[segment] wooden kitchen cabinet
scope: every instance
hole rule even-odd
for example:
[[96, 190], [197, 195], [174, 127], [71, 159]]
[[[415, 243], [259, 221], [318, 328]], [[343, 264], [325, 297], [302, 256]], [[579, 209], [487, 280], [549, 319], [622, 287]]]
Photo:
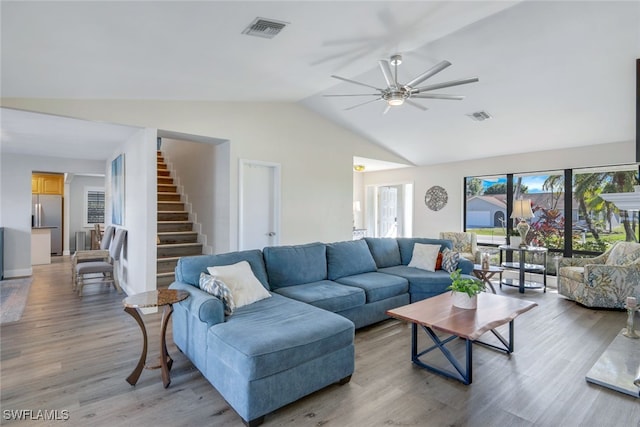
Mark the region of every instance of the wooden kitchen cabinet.
[[60, 174], [54, 174], [32, 173], [32, 194], [64, 195], [64, 175]]

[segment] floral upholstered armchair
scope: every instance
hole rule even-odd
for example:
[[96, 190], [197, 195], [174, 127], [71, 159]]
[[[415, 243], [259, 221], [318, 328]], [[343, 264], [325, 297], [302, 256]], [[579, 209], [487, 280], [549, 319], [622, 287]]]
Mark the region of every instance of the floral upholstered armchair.
[[626, 299], [629, 295], [640, 299], [640, 244], [631, 242], [616, 242], [611, 248], [604, 253], [594, 258], [562, 258], [559, 263], [558, 274], [558, 293], [587, 307], [614, 308], [624, 308]]
[[477, 237], [475, 233], [471, 232], [440, 232], [439, 239], [444, 239], [451, 240], [453, 245], [453, 250], [459, 252], [461, 256], [470, 260], [475, 263], [480, 263], [480, 257], [477, 245]]

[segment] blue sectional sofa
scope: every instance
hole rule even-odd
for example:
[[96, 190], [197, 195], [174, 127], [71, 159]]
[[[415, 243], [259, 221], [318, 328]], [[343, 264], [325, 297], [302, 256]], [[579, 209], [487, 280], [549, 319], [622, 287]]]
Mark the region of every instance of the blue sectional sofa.
[[[354, 330], [386, 319], [386, 310], [445, 292], [451, 281], [446, 271], [429, 272], [408, 266], [415, 243], [441, 244], [441, 250], [452, 247], [449, 240], [416, 238], [372, 239], [275, 247], [216, 255], [189, 256], [180, 259], [176, 268], [176, 280], [169, 288], [187, 290], [191, 297], [173, 306], [173, 341], [230, 404], [248, 426], [263, 423], [265, 415], [304, 396], [334, 383], [347, 384], [354, 370]], [[207, 271], [207, 267], [230, 265], [247, 260], [255, 277], [271, 293], [270, 297], [236, 309], [231, 316], [225, 316], [222, 301], [199, 288], [200, 273]], [[471, 273], [473, 266], [470, 261], [460, 259], [459, 266], [464, 274]]]

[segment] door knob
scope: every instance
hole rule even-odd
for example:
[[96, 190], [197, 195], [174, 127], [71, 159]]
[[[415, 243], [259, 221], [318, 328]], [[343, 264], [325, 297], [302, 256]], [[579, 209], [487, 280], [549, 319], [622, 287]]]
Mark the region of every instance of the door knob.
[[268, 235], [266, 236], [272, 237], [276, 235], [276, 233], [274, 232], [270, 232], [266, 234]]

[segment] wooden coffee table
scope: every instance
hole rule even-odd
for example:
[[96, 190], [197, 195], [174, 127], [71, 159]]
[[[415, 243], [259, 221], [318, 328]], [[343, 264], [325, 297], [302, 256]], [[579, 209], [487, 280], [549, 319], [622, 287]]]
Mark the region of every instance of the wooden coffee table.
[[[448, 292], [443, 294], [385, 312], [390, 316], [411, 323], [412, 329], [411, 359], [414, 364], [434, 372], [460, 381], [467, 385], [472, 383], [472, 344], [475, 343], [510, 354], [514, 351], [514, 318], [538, 305], [533, 302], [483, 292], [478, 295], [478, 309], [462, 309], [452, 306], [452, 294]], [[424, 362], [420, 358], [435, 349], [439, 349], [455, 369], [455, 372], [437, 367]], [[445, 345], [458, 337], [464, 339], [466, 343], [466, 361], [463, 361], [464, 367]], [[417, 348], [418, 342], [417, 331], [418, 325], [422, 328], [435, 344], [419, 353]], [[484, 334], [490, 331], [505, 347], [501, 347], [477, 340]], [[509, 339], [507, 340], [494, 329], [500, 326], [509, 323]], [[434, 330], [442, 331], [451, 335], [441, 341]]]

